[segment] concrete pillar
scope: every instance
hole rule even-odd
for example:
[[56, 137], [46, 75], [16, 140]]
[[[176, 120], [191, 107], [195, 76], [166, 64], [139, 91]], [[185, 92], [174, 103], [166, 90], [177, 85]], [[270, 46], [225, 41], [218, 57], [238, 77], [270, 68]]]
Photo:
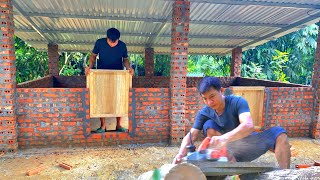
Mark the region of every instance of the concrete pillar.
[[170, 115], [171, 125], [171, 143], [175, 144], [180, 143], [185, 135], [185, 118], [186, 96], [186, 77], [187, 73], [188, 51], [188, 36], [189, 32], [190, 12], [190, 2], [181, 0], [176, 0], [173, 5], [172, 21], [171, 42], [171, 57], [170, 80], [170, 85], [171, 107]]
[[242, 77], [241, 76], [241, 72], [242, 56], [242, 49], [240, 48], [236, 48], [232, 50], [232, 54], [231, 71], [230, 76]]
[[58, 45], [56, 44], [48, 44], [48, 61], [49, 75], [56, 76], [60, 75], [59, 74], [59, 68], [58, 64], [59, 58], [58, 49]]
[[13, 11], [12, 0], [0, 0], [1, 16], [1, 29], [0, 62], [0, 95], [1, 99], [0, 104], [0, 153], [10, 152], [14, 152], [18, 149], [17, 136], [17, 116], [16, 112], [17, 104], [15, 96], [16, 92], [16, 70], [15, 61], [16, 63], [14, 44], [14, 28]]
[[320, 29], [319, 27], [318, 35], [316, 52], [315, 57], [313, 72], [312, 81], [312, 86], [314, 89], [314, 97], [315, 95], [314, 102], [313, 123], [312, 136], [314, 138], [320, 139], [320, 104], [319, 106], [320, 100]]
[[145, 76], [152, 77], [150, 76], [154, 76], [154, 49], [152, 48], [145, 48]]

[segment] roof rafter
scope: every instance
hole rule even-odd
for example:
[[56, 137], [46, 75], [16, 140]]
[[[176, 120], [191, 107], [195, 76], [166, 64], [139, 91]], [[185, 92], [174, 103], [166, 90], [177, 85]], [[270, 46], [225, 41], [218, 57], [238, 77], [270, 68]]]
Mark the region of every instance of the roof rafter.
[[[149, 39], [147, 43], [147, 45], [148, 47], [152, 47], [155, 41], [158, 37], [160, 37], [161, 34], [167, 25], [167, 23], [169, 23], [171, 19], [170, 17], [172, 13], [172, 8], [168, 14], [167, 13], [165, 20], [166, 18], [166, 22], [163, 22], [156, 32], [155, 33], [156, 35], [150, 38]], [[171, 38], [171, 35], [170, 36]]]
[[[189, 48], [235, 48], [234, 46], [222, 45], [189, 45]], [[59, 44], [74, 45], [89, 45], [93, 46], [95, 42], [94, 41], [90, 42], [84, 42], [66, 41], [56, 41], [55, 43]], [[45, 44], [49, 42], [43, 41], [30, 41], [26, 40], [27, 43], [34, 44]], [[154, 44], [153, 47], [166, 47], [170, 48], [172, 46], [169, 44]], [[126, 43], [127, 46], [136, 46], [140, 47], [144, 46], [144, 44], [138, 43]]]
[[[189, 38], [194, 38], [205, 39], [209, 38], [220, 39], [256, 39], [259, 37], [251, 36], [247, 36], [223, 35], [195, 35], [189, 34]], [[73, 31], [67, 30], [44, 30], [41, 32], [46, 33], [68, 33], [83, 34], [87, 34], [104, 35], [107, 33], [104, 31], [81, 31], [77, 30]], [[160, 37], [164, 37], [171, 38], [171, 35], [169, 34], [161, 34], [161, 30], [160, 32], [156, 34], [144, 33], [121, 33], [122, 36], [140, 36], [153, 38]], [[34, 32], [34, 30], [32, 29], [22, 29], [16, 28], [15, 31], [18, 32]], [[149, 44], [151, 43], [146, 43]]]
[[[258, 0], [188, 0], [191, 2], [202, 3], [217, 4], [236, 5], [247, 5], [266, 6], [282, 7], [289, 8], [299, 8], [316, 9], [320, 9], [320, 5], [308, 4], [304, 3], [278, 2], [256, 1]], [[176, 1], [174, 0], [164, 0], [167, 1]]]
[[[33, 12], [35, 13], [25, 13], [26, 16], [34, 17], [38, 17], [59, 18], [63, 18], [84, 19], [90, 19], [105, 20], [126, 21], [140, 22], [161, 23], [171, 23], [171, 19], [152, 18], [148, 18], [128, 17], [120, 17], [107, 15], [105, 16], [82, 15], [70, 14], [59, 14], [41, 13], [37, 13]], [[212, 25], [233, 26], [252, 26], [271, 27], [275, 27], [280, 28], [285, 27], [288, 25], [286, 24], [279, 24], [259, 23], [238, 22], [217, 21], [206, 21], [192, 20], [191, 19], [190, 24], [197, 24]]]
[[22, 9], [15, 1], [12, 1], [13, 5], [18, 12], [20, 14], [25, 17], [27, 21], [31, 24], [32, 29], [33, 29], [43, 38], [48, 41], [50, 41], [50, 37], [49, 39], [46, 35], [44, 35], [40, 29], [33, 21]]

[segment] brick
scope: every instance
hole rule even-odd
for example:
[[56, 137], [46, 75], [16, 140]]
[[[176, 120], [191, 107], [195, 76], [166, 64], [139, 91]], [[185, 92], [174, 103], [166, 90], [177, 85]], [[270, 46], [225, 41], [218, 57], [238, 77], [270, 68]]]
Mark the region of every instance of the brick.
[[39, 173], [48, 167], [44, 165], [40, 165], [42, 166], [39, 166], [36, 168], [29, 170], [28, 170], [26, 174], [29, 176], [31, 176]]
[[70, 165], [65, 163], [60, 163], [59, 166], [65, 169], [70, 170], [74, 167]]

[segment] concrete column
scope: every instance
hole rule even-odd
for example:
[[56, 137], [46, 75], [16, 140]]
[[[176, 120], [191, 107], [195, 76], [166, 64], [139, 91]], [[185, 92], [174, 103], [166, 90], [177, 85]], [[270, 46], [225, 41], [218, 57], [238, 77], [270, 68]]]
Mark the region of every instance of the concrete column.
[[171, 107], [170, 115], [171, 125], [171, 143], [175, 144], [180, 143], [183, 138], [185, 134], [185, 125], [186, 89], [187, 61], [188, 63], [188, 36], [189, 32], [190, 12], [190, 2], [181, 0], [176, 0], [173, 5], [172, 21], [171, 42], [171, 57], [170, 80], [170, 85]]
[[313, 122], [312, 137], [315, 138], [320, 139], [320, 96], [320, 34], [320, 30], [319, 28], [318, 34], [317, 45], [315, 57], [313, 72], [312, 81], [312, 86], [314, 89], [314, 103]]
[[59, 68], [58, 64], [59, 58], [58, 49], [58, 45], [56, 44], [48, 44], [48, 61], [49, 75], [56, 76], [60, 75], [59, 74]]
[[154, 49], [152, 48], [145, 48], [145, 76], [151, 77], [154, 76]]
[[18, 149], [17, 136], [17, 117], [16, 113], [17, 104], [15, 96], [16, 92], [16, 68], [15, 63], [16, 61], [14, 45], [14, 28], [13, 11], [12, 0], [0, 0], [1, 16], [1, 28], [0, 60], [0, 95], [1, 99], [0, 104], [0, 153], [4, 152], [13, 152]]
[[242, 49], [240, 48], [236, 48], [232, 50], [232, 54], [231, 71], [230, 76], [242, 77], [241, 76], [241, 72], [242, 56]]

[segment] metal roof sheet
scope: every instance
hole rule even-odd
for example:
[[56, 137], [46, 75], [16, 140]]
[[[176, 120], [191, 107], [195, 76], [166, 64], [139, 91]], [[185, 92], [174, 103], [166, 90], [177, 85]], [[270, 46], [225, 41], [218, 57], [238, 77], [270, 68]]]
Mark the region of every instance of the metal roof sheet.
[[[13, 0], [14, 12], [15, 34], [34, 47], [40, 50], [47, 50], [47, 43], [58, 43], [60, 51], [91, 51], [94, 45], [95, 40], [106, 36], [106, 30], [111, 27], [119, 28], [121, 35], [121, 40], [127, 44], [129, 53], [144, 53], [144, 47], [153, 47], [156, 53], [170, 53], [171, 47], [171, 24], [173, 0]], [[248, 49], [309, 25], [320, 20], [320, 0], [205, 0], [190, 0], [190, 15], [189, 54], [223, 54], [230, 53], [236, 47]]]

